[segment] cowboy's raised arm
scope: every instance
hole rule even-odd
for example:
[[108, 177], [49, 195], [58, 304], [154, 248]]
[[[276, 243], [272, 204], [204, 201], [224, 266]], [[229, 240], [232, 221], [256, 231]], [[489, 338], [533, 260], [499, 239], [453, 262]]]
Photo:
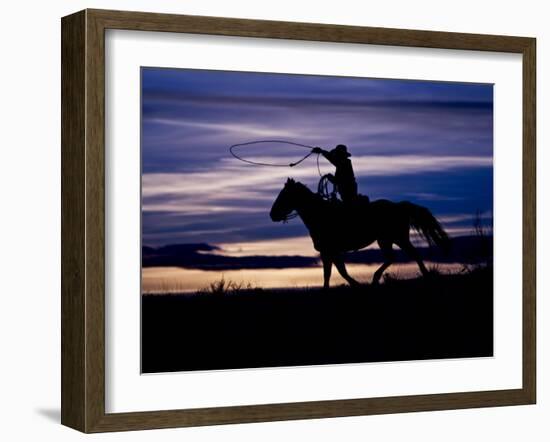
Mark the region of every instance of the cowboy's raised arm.
[[312, 152], [317, 154], [321, 154], [330, 162], [334, 165], [335, 165], [330, 151], [327, 151], [319, 147], [316, 147], [312, 149]]

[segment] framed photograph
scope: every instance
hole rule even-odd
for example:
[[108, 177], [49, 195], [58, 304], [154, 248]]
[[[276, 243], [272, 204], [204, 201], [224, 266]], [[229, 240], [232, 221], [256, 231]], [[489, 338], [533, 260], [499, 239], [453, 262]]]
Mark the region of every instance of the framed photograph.
[[535, 38], [97, 10], [87, 10], [62, 18], [62, 423], [83, 433], [529, 404], [536, 399], [535, 302]]

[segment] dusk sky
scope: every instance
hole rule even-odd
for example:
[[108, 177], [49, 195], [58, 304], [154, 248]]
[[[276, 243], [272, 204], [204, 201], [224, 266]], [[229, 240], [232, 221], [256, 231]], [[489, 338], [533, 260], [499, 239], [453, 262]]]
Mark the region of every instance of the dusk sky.
[[[293, 177], [315, 190], [319, 176], [314, 155], [293, 169], [258, 167], [240, 162], [229, 155], [229, 146], [254, 140], [279, 139], [330, 149], [337, 144], [346, 144], [351, 154], [360, 192], [374, 199], [407, 200], [428, 207], [440, 220], [451, 236], [470, 235], [475, 210], [483, 211], [487, 223], [491, 224], [493, 188], [493, 86], [489, 84], [472, 84], [441, 82], [173, 69], [142, 68], [142, 244], [151, 246], [202, 242], [218, 245], [232, 254], [314, 253], [306, 229], [298, 218], [286, 224], [272, 222], [269, 217], [270, 208], [287, 177]], [[258, 160], [288, 163], [302, 157], [308, 150], [281, 145], [260, 145], [252, 149], [239, 151], [240, 155]], [[322, 173], [334, 172], [332, 166], [321, 158]]]

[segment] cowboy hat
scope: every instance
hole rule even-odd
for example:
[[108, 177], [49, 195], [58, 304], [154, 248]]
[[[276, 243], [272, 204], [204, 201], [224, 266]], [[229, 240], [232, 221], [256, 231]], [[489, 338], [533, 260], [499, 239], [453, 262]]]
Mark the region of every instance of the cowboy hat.
[[344, 156], [348, 158], [352, 156], [350, 155], [352, 154], [348, 153], [347, 148], [345, 145], [341, 144], [339, 144], [331, 151], [340, 156]]

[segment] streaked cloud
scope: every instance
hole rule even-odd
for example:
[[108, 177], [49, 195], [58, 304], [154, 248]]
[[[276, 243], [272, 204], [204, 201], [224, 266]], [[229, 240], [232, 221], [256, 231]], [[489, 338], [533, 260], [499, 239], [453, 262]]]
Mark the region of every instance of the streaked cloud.
[[149, 120], [150, 123], [156, 124], [180, 127], [187, 129], [197, 129], [221, 133], [222, 135], [227, 136], [228, 133], [232, 133], [242, 137], [285, 137], [289, 138], [296, 137], [298, 133], [286, 130], [278, 130], [272, 127], [250, 125], [244, 126], [239, 123], [212, 123], [192, 121], [178, 120], [163, 118], [154, 118]]
[[[471, 220], [456, 217], [492, 210], [492, 184], [493, 106], [491, 85], [270, 74], [162, 69], [143, 69], [142, 114], [142, 174], [143, 240], [145, 244], [158, 245], [177, 242], [216, 242], [232, 250], [277, 247], [273, 242], [286, 241], [285, 238], [307, 237], [307, 231], [298, 221], [282, 226], [271, 222], [267, 213], [287, 177], [291, 176], [315, 190], [319, 177], [313, 156], [296, 168], [270, 168], [250, 166], [233, 159], [228, 152], [229, 145], [260, 139], [282, 139], [329, 148], [340, 143], [347, 144], [353, 155], [352, 159], [360, 190], [373, 198], [406, 199], [428, 206], [438, 216], [454, 220], [449, 228], [466, 230]], [[299, 159], [307, 150], [281, 145], [262, 145], [239, 152], [259, 161], [285, 164]], [[322, 173], [332, 172], [333, 168], [322, 158], [320, 165]], [[242, 244], [231, 249], [230, 244]]]

